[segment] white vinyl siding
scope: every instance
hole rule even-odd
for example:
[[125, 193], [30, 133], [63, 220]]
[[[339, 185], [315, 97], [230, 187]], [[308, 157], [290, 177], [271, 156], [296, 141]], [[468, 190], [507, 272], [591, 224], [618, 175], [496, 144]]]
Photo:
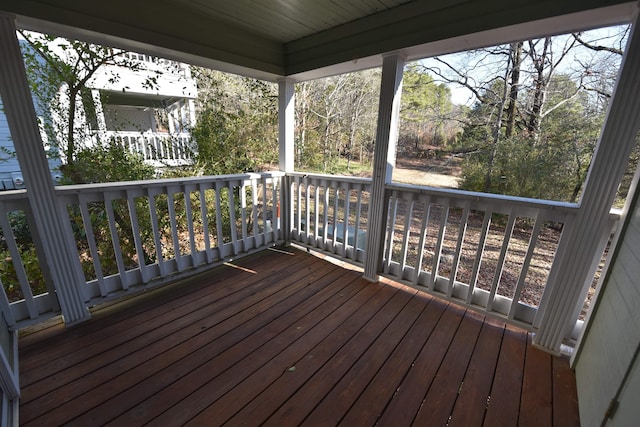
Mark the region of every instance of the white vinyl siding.
[[[19, 174], [21, 171], [17, 157], [15, 155], [15, 151], [10, 131], [5, 114], [2, 110], [3, 106], [1, 98], [0, 100], [0, 191], [14, 189], [12, 174]], [[48, 158], [49, 169], [52, 171], [56, 170], [60, 164], [60, 160]]]
[[617, 409], [613, 418], [607, 426], [622, 426], [620, 427], [637, 425], [639, 421], [638, 416], [638, 406], [640, 394], [640, 365], [636, 363], [623, 391], [618, 408]]
[[[614, 256], [605, 286], [600, 293], [597, 309], [591, 316], [588, 333], [584, 338], [575, 366], [580, 408], [581, 422], [583, 426], [600, 426], [608, 407], [624, 380], [625, 374], [633, 362], [634, 354], [640, 343], [640, 203], [636, 202], [630, 211], [626, 228]], [[637, 390], [640, 386], [640, 377], [636, 360], [635, 373], [629, 377], [623, 393], [620, 397], [620, 413], [616, 413], [607, 425], [616, 426], [628, 425], [629, 408], [637, 413], [638, 394]], [[630, 400], [635, 400], [635, 404], [631, 404]]]

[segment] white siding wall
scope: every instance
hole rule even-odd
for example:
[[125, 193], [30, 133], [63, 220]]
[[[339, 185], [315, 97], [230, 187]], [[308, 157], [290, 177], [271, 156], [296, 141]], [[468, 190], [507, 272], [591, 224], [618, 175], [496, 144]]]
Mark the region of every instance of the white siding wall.
[[[587, 333], [583, 338], [575, 364], [581, 420], [583, 426], [600, 426], [611, 401], [615, 396], [633, 362], [634, 354], [640, 344], [640, 203], [638, 197], [628, 214], [628, 220], [609, 271], [605, 287], [600, 291], [599, 304], [590, 319]], [[637, 390], [640, 386], [640, 377], [636, 360], [635, 375], [630, 376], [625, 387], [625, 394], [620, 397], [620, 411], [614, 415], [607, 425], [614, 426], [638, 425], [640, 417], [640, 395]], [[634, 423], [629, 424], [629, 417], [634, 412]]]
[[[169, 67], [162, 64], [156, 64], [148, 62], [144, 62], [140, 70], [133, 70], [113, 65], [106, 65], [100, 69], [88, 84], [88, 86], [116, 92], [142, 94], [154, 96], [196, 98], [197, 92], [195, 80], [191, 76], [188, 66], [175, 63], [175, 67]], [[155, 78], [157, 83], [149, 85], [149, 77]], [[115, 82], [113, 78], [114, 74], [118, 76]]]
[[619, 406], [612, 420], [606, 426], [618, 426], [622, 427], [631, 426], [637, 426], [640, 422], [640, 409], [638, 405], [640, 404], [640, 363], [635, 363], [629, 379], [626, 383], [621, 397]]
[[[0, 191], [7, 189], [13, 189], [14, 186], [12, 178], [12, 174], [21, 172], [17, 158], [13, 155], [14, 151], [13, 143], [5, 114], [2, 110], [0, 112]], [[2, 108], [2, 100], [0, 100], [0, 109]]]
[[[13, 158], [9, 159], [9, 155], [5, 151], [5, 149], [13, 153], [13, 144], [7, 122], [6, 117], [3, 112], [0, 111], [0, 175], [19, 169], [17, 165], [17, 159]], [[0, 108], [2, 108], [2, 102], [0, 99]]]
[[[21, 172], [18, 160], [15, 156], [10, 154], [15, 152], [11, 135], [5, 115], [2, 110], [3, 106], [1, 98], [0, 101], [0, 191], [4, 190], [8, 190], [16, 188], [23, 188], [23, 186], [15, 187], [12, 176]], [[49, 159], [49, 169], [52, 171], [58, 170], [60, 163], [58, 159]], [[58, 174], [52, 172], [52, 176]]]

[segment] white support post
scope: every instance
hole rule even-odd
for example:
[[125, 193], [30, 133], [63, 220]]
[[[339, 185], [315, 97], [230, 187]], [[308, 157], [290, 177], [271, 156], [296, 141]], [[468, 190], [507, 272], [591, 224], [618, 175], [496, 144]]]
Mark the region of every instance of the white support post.
[[188, 123], [189, 128], [193, 128], [196, 124], [196, 113], [195, 100], [193, 99], [188, 99], [187, 104], [188, 102], [189, 119], [187, 125]]
[[294, 133], [295, 111], [295, 86], [293, 80], [283, 79], [278, 82], [279, 86], [279, 165], [280, 171], [287, 172], [294, 172]]
[[14, 17], [6, 14], [0, 14], [0, 90], [8, 123], [25, 183], [36, 230], [31, 230], [39, 235], [48, 268], [50, 272], [65, 322], [69, 324], [88, 319], [90, 315], [85, 305], [82, 286], [85, 282], [74, 241], [68, 216], [63, 206], [58, 204], [43, 145], [16, 32]]
[[[294, 135], [295, 113], [295, 82], [286, 78], [278, 81], [279, 87], [279, 170], [286, 173], [294, 172]], [[292, 211], [290, 204], [291, 197], [290, 193], [291, 189], [291, 182], [286, 175], [282, 181], [280, 208], [281, 219], [280, 224], [286, 244], [290, 241], [292, 219], [291, 216]]]
[[617, 82], [600, 138], [597, 150], [594, 154], [576, 219], [572, 227], [563, 235], [557, 251], [559, 255], [550, 272], [548, 286], [553, 286], [543, 296], [535, 323], [538, 327], [538, 331], [533, 341], [534, 345], [552, 353], [558, 353], [563, 339], [572, 330], [578, 313], [577, 308], [583, 304], [591, 279], [588, 275], [605, 229], [610, 226], [609, 213], [631, 152], [635, 145], [640, 125], [640, 45], [640, 31], [637, 18], [631, 32]]
[[396, 148], [398, 136], [398, 126], [403, 72], [405, 57], [397, 52], [383, 57], [382, 74], [376, 140], [374, 154], [374, 164], [371, 194], [370, 198], [367, 239], [364, 264], [364, 278], [374, 282], [378, 280], [378, 274], [381, 264], [381, 259], [384, 248], [385, 225], [387, 216], [387, 201], [385, 197], [385, 185], [391, 181], [396, 158]]
[[175, 110], [175, 105], [171, 105], [165, 109], [167, 114], [168, 120], [169, 133], [171, 134], [175, 134], [179, 131], [176, 128], [175, 123], [176, 119]]

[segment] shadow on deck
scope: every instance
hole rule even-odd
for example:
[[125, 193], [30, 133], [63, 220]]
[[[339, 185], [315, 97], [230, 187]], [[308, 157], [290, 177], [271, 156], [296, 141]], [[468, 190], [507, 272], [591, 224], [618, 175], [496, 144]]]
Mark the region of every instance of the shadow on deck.
[[530, 347], [528, 333], [395, 283], [367, 283], [361, 275], [295, 249], [268, 250], [182, 282], [94, 310], [92, 320], [68, 329], [58, 323], [20, 337], [21, 425], [101, 425], [128, 426], [146, 424], [160, 426], [188, 425], [343, 425], [498, 426], [516, 425], [565, 426], [579, 425], [574, 377], [565, 358], [556, 358]]

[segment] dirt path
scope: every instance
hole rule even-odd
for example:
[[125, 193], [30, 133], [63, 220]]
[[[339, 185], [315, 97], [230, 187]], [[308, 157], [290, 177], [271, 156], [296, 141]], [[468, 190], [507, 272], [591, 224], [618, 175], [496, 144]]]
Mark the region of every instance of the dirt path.
[[432, 158], [426, 159], [413, 157], [409, 158], [402, 156], [397, 159], [393, 175], [393, 181], [408, 184], [420, 185], [444, 188], [458, 188], [461, 180], [462, 172], [459, 163], [460, 159], [453, 157], [449, 157], [440, 159]]
[[393, 175], [393, 181], [401, 183], [446, 188], [458, 188], [460, 179], [458, 176], [454, 176], [441, 173], [409, 169], [395, 168]]

